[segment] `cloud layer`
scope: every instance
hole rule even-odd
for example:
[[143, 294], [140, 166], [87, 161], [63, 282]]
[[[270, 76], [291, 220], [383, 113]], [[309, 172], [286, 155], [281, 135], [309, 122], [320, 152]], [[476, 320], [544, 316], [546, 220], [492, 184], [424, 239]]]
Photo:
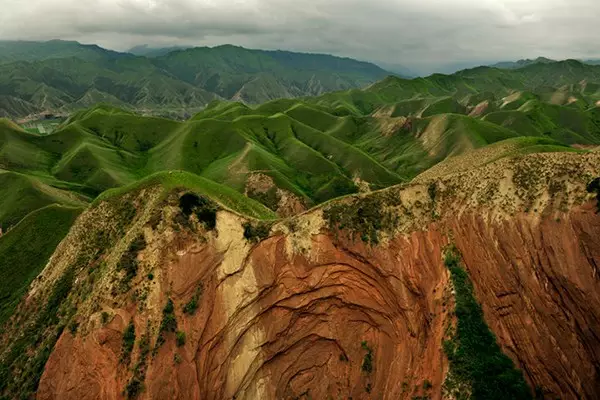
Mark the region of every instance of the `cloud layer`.
[[98, 0], [0, 0], [3, 12], [0, 16], [0, 39], [29, 39], [34, 40], [58, 38], [97, 43], [105, 47], [120, 50], [144, 43], [152, 46], [233, 44], [256, 48], [277, 48], [300, 51], [322, 52], [368, 60], [404, 65], [422, 72], [428, 72], [448, 66], [543, 56], [554, 58], [585, 58], [600, 57], [600, 50], [596, 44], [598, 21], [600, 17], [600, 3], [596, 0], [346, 0]]

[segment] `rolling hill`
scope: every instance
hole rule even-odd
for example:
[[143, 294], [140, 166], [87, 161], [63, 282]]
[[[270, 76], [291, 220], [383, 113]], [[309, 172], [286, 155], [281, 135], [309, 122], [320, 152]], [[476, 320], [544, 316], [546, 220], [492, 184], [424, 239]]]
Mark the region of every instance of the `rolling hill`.
[[[127, 186], [156, 173], [167, 171], [185, 171], [220, 184], [255, 200], [281, 216], [293, 214], [334, 198], [359, 191], [376, 190], [408, 181], [444, 160], [498, 143], [510, 143], [522, 153], [541, 151], [580, 151], [600, 145], [600, 110], [594, 105], [599, 92], [592, 80], [580, 81], [583, 76], [593, 78], [597, 69], [572, 61], [560, 63], [532, 65], [515, 71], [481, 68], [447, 76], [435, 76], [410, 80], [389, 77], [363, 90], [354, 89], [299, 99], [279, 99], [253, 107], [240, 102], [215, 101], [184, 122], [142, 115], [107, 104], [76, 112], [49, 136], [31, 135], [5, 119], [0, 125], [0, 167], [7, 192], [1, 216], [6, 227], [12, 225], [31, 211], [53, 203], [79, 207], [107, 189]], [[560, 87], [547, 86], [550, 80], [559, 81]], [[512, 151], [502, 151], [507, 157]]]
[[373, 64], [350, 59], [317, 54], [306, 54], [278, 51], [251, 50], [228, 45], [211, 48], [195, 48], [168, 52], [160, 57], [147, 57], [109, 51], [96, 46], [84, 45], [74, 42], [53, 41], [44, 43], [34, 42], [0, 42], [0, 116], [22, 116], [37, 112], [69, 112], [90, 106], [100, 101], [123, 107], [167, 115], [184, 116], [199, 110], [214, 99], [231, 99], [253, 104], [275, 99], [317, 95], [330, 91], [364, 87], [390, 74]]

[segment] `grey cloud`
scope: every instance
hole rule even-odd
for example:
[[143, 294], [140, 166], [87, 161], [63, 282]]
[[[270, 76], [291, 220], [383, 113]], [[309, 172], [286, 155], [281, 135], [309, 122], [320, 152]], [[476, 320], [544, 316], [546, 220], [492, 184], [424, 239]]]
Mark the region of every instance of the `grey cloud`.
[[123, 50], [133, 45], [145, 43], [156, 46], [171, 45], [215, 45], [229, 43], [258, 48], [281, 48], [299, 51], [326, 52], [363, 59], [404, 65], [427, 73], [444, 66], [541, 56], [559, 58], [600, 56], [600, 51], [594, 47], [594, 36], [600, 12], [600, 3], [595, 0], [439, 0], [313, 0], [295, 1], [273, 0], [85, 0], [0, 0], [4, 11], [0, 16], [0, 39], [39, 39], [62, 38], [97, 43], [106, 47]]

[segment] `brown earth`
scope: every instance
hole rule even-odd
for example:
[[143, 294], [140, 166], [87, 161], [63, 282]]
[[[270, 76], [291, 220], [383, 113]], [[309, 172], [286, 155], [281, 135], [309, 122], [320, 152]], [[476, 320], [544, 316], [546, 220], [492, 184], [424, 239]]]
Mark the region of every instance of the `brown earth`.
[[[232, 255], [216, 251], [217, 244], [187, 242], [172, 260], [163, 264], [162, 293], [170, 289], [180, 329], [188, 334], [185, 347], [177, 348], [172, 334], [151, 362], [142, 399], [247, 399], [328, 398], [410, 398], [421, 393], [424, 380], [432, 382], [431, 399], [441, 398], [447, 363], [440, 346], [445, 326], [449, 320], [448, 275], [441, 260], [443, 247], [448, 243], [444, 228], [451, 227], [454, 241], [462, 253], [487, 320], [506, 353], [516, 362], [531, 385], [542, 387], [549, 398], [596, 398], [600, 390], [597, 367], [600, 363], [600, 289], [597, 266], [600, 261], [600, 217], [589, 202], [557, 220], [549, 216], [542, 219], [523, 214], [509, 221], [488, 223], [481, 215], [467, 214], [428, 229], [395, 238], [381, 248], [331, 237], [327, 234], [313, 235], [309, 257], [289, 252], [285, 235], [274, 236], [249, 249], [238, 269], [227, 271], [224, 266]], [[62, 335], [48, 363], [39, 390], [38, 399], [120, 399], [129, 378], [126, 367], [119, 364], [120, 337], [131, 314], [139, 332], [144, 331], [149, 316], [130, 305], [107, 326], [93, 330], [86, 336]], [[197, 315], [190, 317], [179, 312], [200, 281], [205, 289]], [[364, 340], [373, 351], [374, 369], [370, 374], [360, 369], [366, 352], [360, 345]], [[184, 360], [178, 365], [172, 359], [177, 352]]]
[[477, 298], [482, 304], [487, 323], [496, 335], [505, 353], [513, 359], [531, 386], [543, 389], [546, 398], [574, 399], [579, 398], [595, 399], [600, 395], [600, 285], [598, 273], [600, 262], [600, 218], [593, 203], [588, 203], [556, 218], [549, 215], [541, 218], [522, 214], [511, 220], [491, 224], [480, 215], [468, 215], [457, 220], [452, 227], [455, 243], [460, 250], [474, 285]]
[[[311, 396], [315, 398], [366, 398], [377, 397], [396, 398], [418, 393], [425, 378], [434, 384], [438, 398], [447, 367], [440, 345], [449, 308], [442, 300], [449, 276], [441, 261], [441, 248], [446, 240], [436, 229], [392, 240], [386, 249], [373, 249], [361, 243], [339, 242], [324, 233], [312, 237], [310, 257], [289, 251], [286, 236], [277, 235], [251, 248], [232, 250], [230, 241], [225, 252], [218, 252], [219, 244], [189, 241], [178, 251], [167, 253], [173, 259], [162, 264], [160, 285], [164, 294], [170, 288], [170, 298], [174, 301], [179, 329], [186, 332], [186, 346], [177, 348], [172, 334], [152, 360], [146, 376], [146, 389], [139, 398], [201, 399], [285, 399]], [[129, 303], [107, 327], [94, 327], [86, 336], [62, 335], [48, 363], [38, 393], [38, 399], [120, 399], [130, 377], [125, 366], [119, 364], [120, 334], [111, 327], [124, 329], [130, 316], [136, 323], [136, 332], [143, 332], [149, 319], [147, 313], [140, 313]], [[180, 311], [201, 281], [204, 291], [199, 309], [195, 316], [186, 316]], [[366, 352], [362, 345], [363, 340], [373, 353], [373, 371], [369, 374], [361, 369]], [[180, 354], [182, 363], [174, 363], [174, 353]], [[237, 258], [242, 264], [230, 264]]]
[[289, 217], [306, 211], [305, 201], [291, 192], [277, 187], [273, 179], [268, 175], [258, 172], [249, 173], [245, 186], [245, 195], [256, 200], [276, 212], [279, 217]]
[[[38, 399], [122, 399], [135, 370], [144, 371], [139, 399], [411, 399], [417, 395], [435, 399], [450, 398], [442, 388], [449, 368], [441, 344], [449, 325], [454, 323], [453, 289], [441, 258], [446, 244], [455, 243], [461, 253], [487, 321], [502, 347], [524, 374], [531, 387], [543, 392], [546, 398], [594, 399], [600, 396], [600, 286], [597, 269], [600, 264], [600, 220], [593, 197], [585, 193], [585, 182], [599, 172], [599, 155], [534, 155], [487, 165], [474, 172], [457, 174], [365, 195], [359, 198], [397, 199], [391, 206], [381, 203], [381, 207], [393, 209], [398, 223], [385, 231], [379, 245], [370, 245], [330, 228], [320, 208], [274, 225], [269, 238], [254, 244], [244, 239], [243, 217], [220, 210], [215, 231], [173, 228], [172, 222], [176, 207], [165, 205], [159, 225], [149, 226], [156, 203], [138, 204], [139, 215], [126, 235], [106, 257], [106, 274], [95, 282], [95, 290], [80, 304], [77, 317], [81, 325], [75, 336], [65, 329], [48, 361], [38, 389]], [[141, 231], [149, 245], [139, 254], [140, 269], [130, 292], [112, 296], [116, 260]], [[138, 340], [146, 333], [154, 350], [165, 304], [169, 298], [174, 302], [178, 330], [186, 333], [185, 344], [178, 348], [174, 333], [165, 333], [166, 342], [152, 355], [142, 356]], [[32, 287], [31, 298], [44, 293], [44, 286], [78, 255], [76, 251], [59, 251]], [[85, 224], [104, 215], [103, 205], [84, 214], [65, 241], [75, 246], [90, 231]], [[131, 319], [135, 323], [136, 343], [130, 362], [120, 362], [122, 333]], [[189, 315], [182, 311], [200, 286], [202, 290], [197, 313]], [[104, 325], [99, 319], [102, 311], [111, 316]], [[372, 370], [363, 366], [371, 351]], [[144, 300], [132, 295], [135, 290], [145, 294]], [[142, 193], [136, 202], [146, 201], [149, 195]], [[153, 281], [145, 278], [152, 271]]]

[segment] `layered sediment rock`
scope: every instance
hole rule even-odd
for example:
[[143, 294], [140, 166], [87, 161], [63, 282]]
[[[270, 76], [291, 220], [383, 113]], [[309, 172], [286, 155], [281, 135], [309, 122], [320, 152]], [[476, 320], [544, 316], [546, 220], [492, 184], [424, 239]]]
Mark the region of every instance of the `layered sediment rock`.
[[[600, 393], [600, 286], [597, 269], [600, 262], [600, 215], [596, 213], [596, 200], [585, 192], [585, 183], [597, 170], [597, 157], [561, 159], [560, 169], [575, 159], [571, 173], [542, 163], [549, 156], [535, 157], [466, 175], [446, 177], [346, 200], [336, 211], [364, 217], [335, 217], [319, 208], [271, 227], [269, 237], [261, 240], [248, 236], [244, 218], [226, 210], [218, 211], [215, 229], [208, 229], [192, 218], [189, 226], [175, 226], [177, 207], [148, 200], [148, 192], [131, 199], [139, 211], [126, 233], [102, 257], [104, 269], [88, 295], [76, 298], [78, 331], [64, 330], [45, 367], [37, 395], [39, 399], [119, 399], [136, 396], [141, 399], [346, 399], [449, 398], [444, 384], [450, 367], [442, 346], [450, 327], [456, 324], [453, 287], [442, 257], [450, 242], [458, 247], [489, 326], [503, 350], [522, 371], [533, 392], [548, 398], [597, 398]], [[128, 287], [119, 290], [118, 264], [125, 250], [142, 234], [147, 245], [137, 255], [138, 271]], [[32, 288], [29, 301], [43, 295], [60, 270], [77, 258], [78, 251], [59, 251]], [[91, 233], [81, 225], [107, 213], [101, 206], [87, 211], [62, 245], [74, 244]], [[135, 328], [135, 343], [131, 355], [123, 358], [124, 334], [131, 322]], [[539, 180], [523, 173], [533, 165], [538, 166]], [[523, 181], [533, 182], [530, 190], [525, 190]]]

